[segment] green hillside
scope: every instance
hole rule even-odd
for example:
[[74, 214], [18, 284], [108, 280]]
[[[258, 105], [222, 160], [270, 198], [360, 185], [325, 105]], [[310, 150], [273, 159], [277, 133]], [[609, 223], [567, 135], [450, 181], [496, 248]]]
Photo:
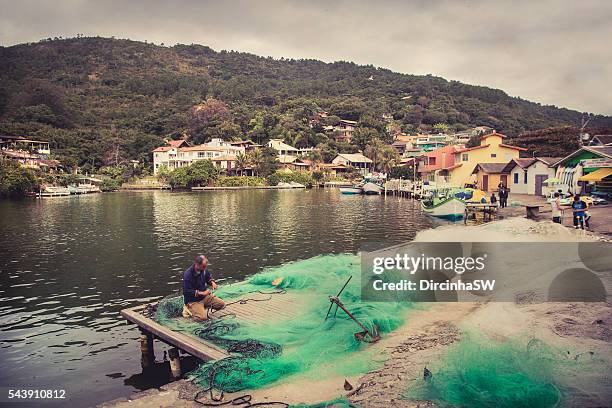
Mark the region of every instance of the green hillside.
[[[445, 123], [452, 129], [460, 130], [471, 126], [486, 125], [512, 136], [525, 131], [580, 123], [581, 112], [550, 106], [544, 106], [509, 96], [501, 90], [469, 85], [432, 76], [405, 75], [371, 66], [361, 66], [348, 62], [325, 63], [314, 60], [294, 60], [265, 58], [246, 53], [217, 51], [201, 45], [160, 46], [134, 41], [99, 38], [51, 39], [30, 44], [0, 48], [0, 133], [26, 135], [50, 141], [52, 150], [59, 159], [71, 164], [96, 167], [128, 159], [137, 159], [147, 163], [151, 160], [149, 151], [163, 143], [163, 139], [187, 133], [194, 142], [200, 142], [215, 136], [226, 138], [249, 138], [261, 142], [273, 137], [283, 137], [287, 142], [300, 146], [314, 146], [328, 141], [321, 129], [308, 127], [308, 118], [321, 109], [337, 117], [359, 121], [357, 143], [362, 146], [373, 137], [389, 138], [389, 129], [409, 132], [430, 130], [434, 124]], [[193, 114], [192, 107], [211, 98], [221, 101], [209, 103], [204, 117]], [[612, 117], [598, 116], [590, 121], [593, 126], [612, 126]]]

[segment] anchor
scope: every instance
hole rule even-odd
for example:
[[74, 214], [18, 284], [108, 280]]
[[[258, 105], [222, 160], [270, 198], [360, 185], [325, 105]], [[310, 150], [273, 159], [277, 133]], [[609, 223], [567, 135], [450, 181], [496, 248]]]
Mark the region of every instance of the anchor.
[[351, 313], [347, 310], [343, 303], [340, 301], [339, 297], [346, 287], [352, 278], [352, 276], [350, 276], [344, 285], [340, 290], [336, 296], [329, 296], [330, 306], [326, 315], [325, 322], [328, 318], [330, 313], [333, 306], [336, 305], [336, 307], [333, 316], [335, 319], [338, 309], [338, 308], [342, 309], [351, 319], [363, 329], [363, 331], [354, 333], [355, 339], [359, 341], [364, 341], [374, 343], [380, 340], [381, 338], [378, 332], [378, 328], [374, 325], [373, 330], [370, 330], [362, 323]]

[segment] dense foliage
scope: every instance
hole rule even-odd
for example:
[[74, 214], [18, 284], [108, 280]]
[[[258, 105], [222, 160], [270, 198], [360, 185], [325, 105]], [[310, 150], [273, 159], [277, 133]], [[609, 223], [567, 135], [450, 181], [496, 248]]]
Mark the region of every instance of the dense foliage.
[[276, 171], [267, 178], [268, 184], [273, 186], [277, 185], [282, 182], [287, 183], [296, 182], [308, 187], [311, 187], [315, 182], [311, 174], [304, 172], [298, 172]]
[[254, 186], [265, 186], [265, 179], [260, 177], [248, 176], [220, 176], [215, 182], [215, 186], [224, 187]]
[[175, 169], [166, 176], [167, 178], [167, 182], [174, 188], [188, 188], [200, 186], [205, 186], [211, 183], [218, 177], [219, 173], [210, 160], [200, 160], [192, 163], [191, 165]]
[[[72, 39], [58, 39], [0, 48], [0, 133], [24, 135], [50, 141], [53, 154], [68, 166], [81, 166], [85, 170], [124, 163], [133, 158], [148, 166], [152, 158], [150, 152], [167, 138], [177, 138], [184, 133], [196, 144], [216, 136], [226, 139], [249, 138], [261, 144], [271, 138], [280, 138], [297, 147], [322, 146], [325, 161], [339, 150], [346, 152], [362, 149], [375, 137], [387, 143], [394, 131], [460, 130], [470, 126], [486, 125], [512, 136], [525, 131], [580, 123], [581, 113], [571, 110], [537, 104], [509, 96], [501, 90], [469, 85], [432, 76], [405, 75], [372, 66], [361, 66], [347, 62], [324, 63], [316, 60], [294, 60], [266, 58], [239, 52], [216, 51], [201, 45], [179, 45], [168, 47], [126, 40], [81, 37]], [[340, 118], [358, 121], [354, 145], [338, 144], [330, 140], [322, 127], [337, 122]], [[311, 127], [307, 121], [321, 109], [331, 114], [326, 120]], [[592, 116], [591, 125], [612, 125], [612, 117]], [[266, 176], [275, 172], [272, 163], [261, 163], [261, 175]]]
[[0, 159], [0, 197], [22, 197], [26, 193], [34, 190], [37, 185], [37, 178], [35, 173], [33, 170], [21, 167], [16, 163], [9, 160], [4, 160]]

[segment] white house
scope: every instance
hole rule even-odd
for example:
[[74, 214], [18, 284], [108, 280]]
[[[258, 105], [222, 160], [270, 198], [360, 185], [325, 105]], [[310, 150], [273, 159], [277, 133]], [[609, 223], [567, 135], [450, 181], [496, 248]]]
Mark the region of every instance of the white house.
[[519, 158], [513, 159], [505, 166], [504, 171], [509, 173], [508, 180], [508, 187], [512, 193], [522, 194], [543, 195], [546, 193], [546, 186], [544, 182], [546, 179], [555, 177], [555, 169], [550, 166], [560, 159], [559, 158], [541, 157], [533, 158]]
[[191, 146], [177, 147], [177, 143], [159, 147], [153, 150], [154, 175], [162, 165], [172, 170], [178, 168], [187, 166], [198, 160], [211, 160], [216, 167], [228, 170], [234, 169], [237, 154], [240, 153], [244, 154], [246, 148], [234, 146], [220, 139], [213, 139], [209, 143], [196, 146]]
[[297, 156], [300, 150], [283, 142], [282, 139], [271, 139], [268, 143], [268, 147], [272, 147], [275, 151], [276, 150], [278, 155], [289, 156]]
[[351, 166], [360, 170], [360, 174], [361, 173], [365, 175], [370, 171], [372, 167], [373, 161], [360, 153], [353, 154], [343, 153], [339, 153], [332, 161], [332, 165], [338, 165]]

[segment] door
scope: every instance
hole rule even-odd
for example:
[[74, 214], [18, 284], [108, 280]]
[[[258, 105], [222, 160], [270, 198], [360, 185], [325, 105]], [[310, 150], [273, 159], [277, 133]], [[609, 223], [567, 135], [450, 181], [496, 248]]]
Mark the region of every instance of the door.
[[500, 175], [500, 180], [501, 184], [505, 185], [504, 186], [504, 187], [508, 187], [507, 179], [507, 175]]
[[548, 177], [548, 175], [535, 175], [535, 195], [540, 196], [542, 196], [542, 189], [543, 183]]
[[483, 175], [482, 190], [484, 191], [488, 191], [488, 175]]

